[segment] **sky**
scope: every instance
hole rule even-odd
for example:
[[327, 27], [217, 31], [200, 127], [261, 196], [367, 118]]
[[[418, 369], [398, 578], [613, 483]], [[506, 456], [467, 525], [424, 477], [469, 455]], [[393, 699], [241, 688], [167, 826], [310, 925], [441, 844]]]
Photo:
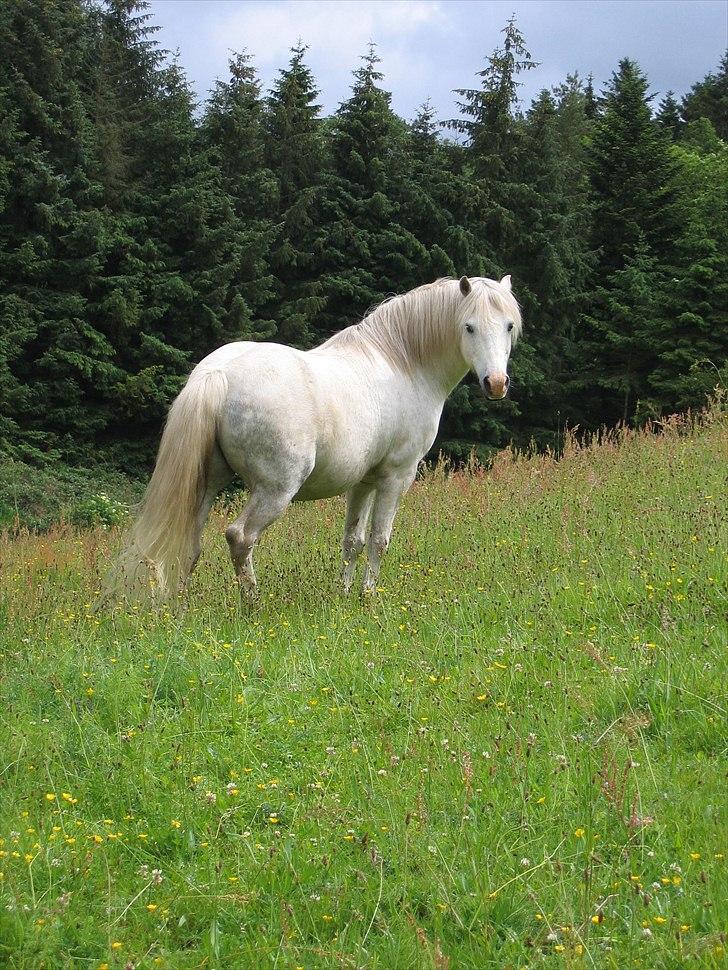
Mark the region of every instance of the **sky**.
[[160, 29], [156, 36], [163, 48], [175, 52], [201, 102], [218, 77], [225, 78], [230, 53], [248, 49], [266, 90], [289, 58], [290, 48], [301, 38], [309, 48], [306, 58], [320, 89], [319, 102], [327, 115], [349, 96], [353, 73], [370, 41], [377, 45], [384, 87], [391, 92], [394, 111], [410, 120], [428, 97], [442, 120], [457, 116], [455, 88], [478, 86], [476, 75], [493, 49], [501, 44], [503, 24], [514, 14], [538, 68], [527, 73], [520, 91], [523, 107], [543, 88], [558, 84], [571, 72], [594, 76], [595, 90], [600, 91], [623, 56], [636, 60], [648, 78], [657, 103], [669, 88], [680, 96], [717, 66], [728, 43], [728, 0], [151, 0], [149, 11]]

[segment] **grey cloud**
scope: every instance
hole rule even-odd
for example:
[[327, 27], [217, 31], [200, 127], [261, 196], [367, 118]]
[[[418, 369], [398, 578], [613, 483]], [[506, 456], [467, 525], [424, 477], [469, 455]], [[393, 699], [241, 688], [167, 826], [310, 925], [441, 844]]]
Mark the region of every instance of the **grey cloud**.
[[[430, 0], [413, 0], [413, 17], [395, 17], [396, 29], [388, 31], [372, 19], [373, 40], [378, 46], [385, 85], [393, 92], [393, 107], [403, 116], [412, 117], [421, 101], [430, 96], [442, 119], [456, 114], [454, 88], [474, 86], [488, 54], [501, 42], [500, 30], [514, 11], [532, 55], [541, 66], [527, 74], [521, 93], [525, 106], [541, 88], [555, 85], [576, 69], [583, 77], [593, 72], [596, 90], [600, 90], [624, 55], [637, 60], [650, 79], [651, 90], [661, 95], [670, 88], [681, 95], [717, 65], [728, 42], [724, 0], [601, 0], [595, 3], [578, 0], [441, 0], [430, 5], [437, 8], [437, 16], [421, 16]], [[281, 5], [265, 0], [219, 3], [206, 0], [152, 0], [150, 11], [160, 28], [157, 38], [166, 49], [179, 50], [179, 58], [201, 102], [217, 76], [226, 76], [226, 46], [248, 47], [260, 70], [266, 87], [287, 60], [259, 50], [242, 35], [230, 31], [231, 15], [241, 10], [243, 23], [272, 14]], [[327, 114], [349, 95], [352, 71], [359, 63], [353, 51], [347, 69], [327, 51], [318, 31], [314, 39], [307, 38], [307, 15], [310, 27], [311, 4], [290, 5], [294, 34], [311, 43], [308, 60], [321, 89], [320, 103]], [[342, 3], [320, 3], [322, 14], [341, 12]], [[356, 3], [343, 8], [355, 18]], [[296, 11], [300, 9], [301, 23], [295, 23]]]

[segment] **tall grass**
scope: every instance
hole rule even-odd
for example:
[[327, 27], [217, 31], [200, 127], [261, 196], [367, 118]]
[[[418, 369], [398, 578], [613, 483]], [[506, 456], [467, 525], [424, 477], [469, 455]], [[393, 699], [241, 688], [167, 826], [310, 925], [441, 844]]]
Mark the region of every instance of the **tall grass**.
[[266, 534], [258, 554], [261, 602], [241, 607], [222, 535], [224, 510], [215, 512], [185, 604], [157, 613], [91, 611], [100, 577], [118, 537], [111, 531], [57, 530], [0, 537], [0, 870], [0, 965], [31, 970], [42, 967], [293, 968], [669, 967], [723, 965], [726, 923], [725, 729], [726, 425], [715, 411], [692, 423], [675, 421], [654, 432], [621, 432], [584, 447], [568, 438], [563, 457], [501, 455], [489, 471], [428, 472], [404, 500], [378, 595], [364, 602], [338, 593], [339, 501], [295, 507]]

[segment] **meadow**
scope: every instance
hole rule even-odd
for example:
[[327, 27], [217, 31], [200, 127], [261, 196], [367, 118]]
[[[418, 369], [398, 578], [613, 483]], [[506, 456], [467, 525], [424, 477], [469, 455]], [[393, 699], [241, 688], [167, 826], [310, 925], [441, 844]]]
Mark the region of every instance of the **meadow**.
[[616, 433], [582, 447], [569, 438], [563, 456], [501, 454], [490, 469], [429, 470], [404, 499], [376, 596], [343, 598], [337, 581], [342, 501], [295, 507], [265, 535], [257, 556], [261, 599], [241, 607], [222, 534], [226, 508], [218, 507], [207, 530], [202, 561], [184, 602], [153, 613], [127, 608], [93, 612], [99, 581], [120, 538], [117, 529], [58, 526], [43, 534], [5, 532], [0, 539], [0, 965], [15, 970], [152, 968], [226, 970], [233, 968], [403, 968], [724, 967], [726, 956], [726, 521], [724, 508], [728, 424], [715, 409], [701, 418], [669, 421], [658, 431]]

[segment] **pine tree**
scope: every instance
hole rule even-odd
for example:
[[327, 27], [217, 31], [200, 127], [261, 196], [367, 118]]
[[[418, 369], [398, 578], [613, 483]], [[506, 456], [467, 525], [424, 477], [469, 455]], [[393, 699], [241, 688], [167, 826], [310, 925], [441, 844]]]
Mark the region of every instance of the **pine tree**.
[[724, 384], [728, 375], [728, 254], [725, 248], [721, 249], [701, 219], [692, 218], [680, 240], [679, 251], [681, 268], [676, 276], [667, 281], [662, 291], [658, 326], [651, 326], [644, 335], [646, 344], [655, 358], [647, 380], [655, 401], [650, 411], [659, 414], [701, 407], [716, 384]]
[[574, 194], [575, 199], [582, 199], [588, 189], [588, 178], [586, 170], [587, 156], [586, 148], [593, 129], [593, 116], [590, 111], [590, 98], [588, 86], [585, 86], [578, 74], [568, 74], [566, 80], [551, 90], [556, 104], [557, 137], [560, 150], [565, 154], [564, 165], [577, 167], [573, 178], [568, 180], [565, 189]]
[[583, 374], [585, 387], [600, 387], [606, 394], [593, 393], [587, 413], [592, 424], [632, 419], [638, 401], [648, 393], [646, 383], [651, 366], [645, 338], [649, 330], [658, 327], [659, 293], [666, 279], [671, 277], [679, 260], [679, 243], [685, 219], [678, 191], [677, 166], [667, 133], [651, 117], [646, 79], [633, 62], [624, 59], [603, 98], [604, 110], [595, 127], [590, 146], [590, 168], [594, 214], [592, 242], [599, 255], [594, 275], [594, 306], [587, 320], [587, 351]]
[[578, 77], [572, 76], [557, 90], [558, 104], [550, 92], [543, 90], [529, 110], [523, 129], [522, 149], [519, 159], [519, 178], [524, 186], [523, 204], [518, 214], [520, 231], [513, 252], [512, 271], [523, 287], [526, 316], [529, 322], [527, 352], [519, 354], [516, 377], [523, 388], [518, 397], [525, 413], [522, 434], [553, 445], [552, 434], [565, 417], [575, 420], [567, 393], [578, 353], [578, 326], [583, 307], [593, 260], [589, 247], [590, 215], [583, 135], [589, 124], [585, 111], [585, 98]]
[[230, 78], [226, 81], [217, 81], [206, 105], [201, 127], [201, 144], [210, 151], [212, 161], [221, 173], [223, 186], [231, 198], [235, 213], [240, 223], [239, 299], [240, 339], [266, 339], [275, 333], [275, 324], [266, 313], [273, 296], [274, 281], [269, 263], [274, 234], [272, 218], [275, 213], [277, 186], [265, 158], [264, 106], [258, 77], [247, 53], [242, 51], [229, 62]]
[[504, 35], [503, 47], [495, 50], [488, 58], [487, 66], [476, 75], [482, 79], [480, 88], [460, 88], [454, 92], [464, 99], [457, 104], [463, 116], [448, 123], [450, 127], [465, 136], [472, 151], [473, 162], [479, 175], [500, 180], [507, 176], [507, 166], [515, 151], [516, 139], [514, 135], [516, 124], [515, 109], [518, 103], [519, 74], [539, 67], [525, 46], [525, 41], [513, 16], [502, 31]]
[[660, 103], [656, 117], [658, 123], [669, 135], [672, 141], [676, 141], [679, 138], [683, 123], [681, 115], [680, 105], [675, 98], [673, 91], [668, 91], [663, 99]]
[[463, 151], [461, 146], [444, 142], [440, 136], [440, 125], [436, 122], [434, 109], [428, 99], [420, 108], [409, 128], [407, 153], [410, 163], [409, 177], [400, 188], [402, 223], [428, 249], [429, 267], [422, 270], [433, 280], [443, 276], [482, 275], [482, 268], [476, 240], [467, 227], [474, 217], [471, 180], [463, 170], [462, 159]]
[[708, 119], [721, 139], [728, 142], [728, 51], [726, 51], [715, 74], [710, 73], [701, 81], [695, 84], [683, 101], [682, 108], [683, 119], [687, 122], [694, 121], [700, 118]]
[[320, 256], [325, 244], [322, 224], [325, 147], [314, 78], [303, 58], [307, 49], [300, 41], [292, 50], [288, 68], [281, 71], [267, 100], [265, 122], [267, 163], [276, 180], [277, 190], [275, 220], [277, 226], [271, 249], [271, 269], [275, 276], [276, 294], [268, 313], [277, 321], [279, 340], [305, 349], [316, 343], [319, 316], [325, 305], [320, 276]]
[[583, 423], [583, 408], [578, 376], [583, 368], [584, 344], [583, 312], [588, 308], [591, 279], [597, 256], [592, 247], [592, 226], [593, 216], [588, 168], [588, 150], [596, 116], [591, 78], [584, 87], [578, 75], [568, 75], [566, 81], [555, 88], [558, 155], [556, 163], [560, 171], [560, 184], [566, 207], [562, 212], [563, 230], [559, 237], [565, 250], [562, 318], [558, 321], [559, 311], [554, 315], [554, 331], [560, 338], [559, 380], [554, 389], [556, 396], [548, 410], [556, 415], [557, 429], [565, 424], [572, 426]]
[[177, 345], [177, 335], [170, 321], [170, 300], [159, 298], [159, 282], [168, 270], [168, 247], [161, 235], [154, 194], [160, 184], [160, 170], [168, 163], [157, 140], [165, 110], [164, 54], [154, 38], [155, 32], [144, 0], [106, 0], [104, 6], [88, 6], [93, 48], [83, 80], [84, 99], [96, 133], [98, 170], [104, 201], [105, 229], [102, 265], [87, 310], [88, 317], [114, 348], [117, 377], [104, 393], [104, 405], [111, 414], [105, 434], [96, 436], [96, 447], [120, 451], [127, 467], [134, 467], [151, 457], [159, 424], [189, 365], [189, 355]]
[[89, 23], [80, 5], [69, 1], [57, 3], [18, 0], [0, 7], [0, 61], [5, 67], [0, 88], [0, 190], [3, 200], [0, 228], [0, 400], [2, 447], [18, 455], [38, 459], [61, 450], [78, 458], [93, 435], [107, 423], [108, 411], [96, 402], [117, 375], [111, 344], [89, 319], [88, 308], [100, 268], [105, 228], [95, 162], [95, 143], [77, 79], [89, 61]]
[[[728, 379], [728, 193], [724, 190], [728, 180], [728, 147], [715, 136], [707, 151], [684, 139], [672, 149], [679, 166], [679, 188], [684, 200], [686, 225], [678, 243], [677, 269], [663, 284], [658, 324], [648, 334], [649, 345], [655, 359], [649, 380], [656, 411], [667, 412], [702, 406], [708, 393], [719, 383], [725, 384]], [[700, 125], [701, 119], [687, 125]]]
[[432, 278], [457, 275], [457, 269], [447, 251], [447, 233], [454, 220], [446, 205], [448, 194], [454, 202], [454, 195], [451, 191], [453, 178], [445, 148], [438, 136], [438, 129], [433, 108], [429, 100], [420, 107], [417, 115], [409, 128], [409, 156], [411, 163], [410, 196], [403, 198], [402, 213], [403, 222], [429, 251]]
[[327, 195], [325, 217], [326, 248], [322, 253], [324, 291], [328, 304], [322, 317], [323, 333], [331, 333], [357, 320], [373, 305], [389, 294], [404, 291], [427, 280], [427, 251], [400, 223], [400, 205], [397, 198], [410, 174], [405, 152], [406, 128], [390, 109], [391, 96], [377, 84], [383, 77], [376, 67], [379, 59], [371, 46], [361, 67], [355, 71], [351, 97], [341, 105], [333, 122], [330, 141], [333, 171], [327, 180]]
[[104, 0], [103, 6], [90, 5], [88, 9], [94, 37], [94, 48], [91, 69], [82, 81], [89, 113], [93, 120], [98, 150], [100, 180], [104, 189], [105, 202], [112, 211], [119, 212], [133, 207], [133, 193], [145, 180], [149, 155], [147, 143], [149, 108], [158, 90], [158, 72], [162, 70], [165, 54], [154, 38], [159, 28], [152, 23], [146, 0]]
[[593, 85], [593, 75], [589, 73], [584, 93], [585, 99], [584, 111], [587, 119], [590, 121], [594, 120], [599, 114], [599, 108], [598, 101], [595, 95]]
[[711, 121], [705, 117], [701, 117], [686, 123], [681, 130], [681, 141], [688, 148], [703, 154], [713, 153], [718, 154], [723, 153], [726, 143], [719, 138]]
[[674, 259], [674, 243], [680, 232], [682, 213], [677, 194], [676, 165], [669, 149], [669, 138], [652, 119], [646, 79], [634, 62], [623, 59], [604, 97], [604, 112], [595, 125], [590, 147], [590, 169], [594, 208], [594, 248], [601, 251], [597, 277], [602, 281], [616, 270], [624, 268], [627, 259], [634, 256], [638, 248], [646, 245], [657, 261], [658, 267], [669, 267]]
[[[461, 117], [448, 122], [448, 126], [466, 140], [466, 164], [472, 175], [470, 183], [471, 219], [468, 227], [477, 241], [483, 275], [494, 278], [511, 273], [522, 230], [521, 216], [528, 204], [529, 192], [520, 175], [520, 157], [523, 135], [522, 117], [518, 109], [519, 76], [536, 67], [514, 18], [510, 18], [503, 31], [503, 45], [490, 55], [485, 68], [477, 75], [481, 80], [481, 87], [457, 89]], [[511, 438], [519, 412], [517, 402], [517, 386], [531, 377], [533, 354], [528, 338], [520, 344], [512, 365], [514, 395], [496, 409], [486, 402], [473, 382], [466, 382], [447, 406], [443, 420], [444, 433], [449, 441], [448, 450], [456, 452], [455, 435], [478, 441], [489, 447], [501, 447]], [[519, 298], [529, 309], [536, 303], [517, 273], [513, 278]]]
[[174, 63], [160, 77], [162, 92], [156, 130], [153, 136], [160, 160], [148, 189], [149, 223], [160, 242], [165, 267], [153, 282], [160, 307], [168, 303], [157, 323], [160, 337], [174, 336], [174, 345], [196, 359], [225, 341], [265, 335], [270, 331], [251, 319], [249, 304], [250, 284], [246, 277], [246, 224], [236, 212], [233, 200], [227, 191], [223, 174], [211, 159], [212, 152], [199, 143], [193, 120], [194, 102], [188, 83]]
[[[108, 208], [113, 212], [108, 252], [94, 313], [101, 330], [111, 336], [122, 372], [113, 390], [116, 420], [111, 430], [112, 439], [124, 439], [124, 449], [135, 448], [139, 459], [149, 458], [163, 415], [193, 362], [220, 344], [233, 339], [270, 332], [270, 326], [253, 319], [249, 289], [262, 305], [268, 292], [260, 289], [257, 237], [246, 247], [248, 226], [241, 223], [213, 148], [198, 137], [194, 116], [196, 106], [187, 81], [176, 62], [164, 66], [144, 4], [134, 0], [115, 0], [98, 17], [97, 61], [104, 71], [89, 81], [91, 104], [105, 113], [98, 126], [103, 135], [101, 159]], [[125, 429], [133, 427], [133, 442]]]
[[593, 294], [593, 310], [584, 317], [591, 338], [585, 342], [584, 370], [576, 383], [590, 399], [586, 412], [594, 424], [609, 426], [632, 419], [647, 388], [647, 381], [654, 359], [646, 338], [654, 326], [659, 313], [659, 292], [655, 286], [656, 262], [644, 240], [638, 239], [623, 262]]
[[520, 120], [517, 112], [519, 75], [539, 66], [532, 59], [515, 19], [511, 18], [502, 32], [504, 36], [503, 47], [495, 50], [488, 58], [487, 66], [477, 75], [481, 80], [481, 87], [456, 89], [456, 93], [464, 100], [457, 103], [462, 116], [447, 123], [449, 127], [465, 137], [468, 148], [468, 159], [475, 176], [478, 194], [477, 204], [481, 217], [476, 232], [487, 243], [485, 250], [493, 268], [491, 274], [495, 276], [495, 267], [502, 266], [507, 262], [509, 248], [515, 240], [518, 230], [513, 210], [522, 194], [522, 186], [515, 181], [520, 143]]

